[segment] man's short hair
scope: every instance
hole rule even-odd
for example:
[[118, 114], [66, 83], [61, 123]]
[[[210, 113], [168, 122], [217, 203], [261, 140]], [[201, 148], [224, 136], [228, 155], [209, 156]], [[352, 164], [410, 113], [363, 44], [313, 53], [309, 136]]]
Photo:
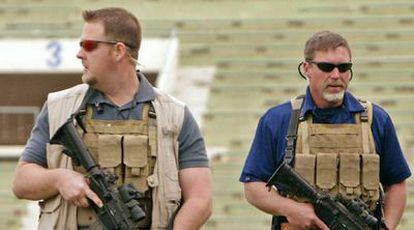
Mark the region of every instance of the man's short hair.
[[92, 23], [102, 23], [104, 28], [104, 33], [107, 39], [123, 42], [129, 47], [129, 53], [134, 59], [138, 59], [138, 53], [141, 43], [142, 35], [141, 28], [140, 24], [138, 20], [133, 14], [122, 8], [109, 7], [96, 10], [87, 10], [83, 11], [82, 15], [85, 22]]
[[313, 60], [316, 51], [326, 51], [335, 49], [339, 47], [343, 47], [347, 49], [351, 58], [352, 57], [351, 52], [351, 50], [345, 38], [338, 34], [330, 31], [322, 31], [315, 33], [313, 36], [308, 39], [305, 45], [304, 54], [305, 60], [308, 61]]

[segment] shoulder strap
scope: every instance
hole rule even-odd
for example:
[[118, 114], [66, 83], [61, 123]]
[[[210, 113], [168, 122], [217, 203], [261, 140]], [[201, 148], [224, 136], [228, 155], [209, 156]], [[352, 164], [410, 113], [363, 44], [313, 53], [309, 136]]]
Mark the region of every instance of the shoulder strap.
[[157, 118], [154, 107], [153, 107], [152, 103], [149, 103], [149, 107], [148, 116], [149, 119], [148, 124], [149, 127], [148, 128], [149, 142], [151, 154], [154, 157], [158, 156], [157, 155]]
[[360, 117], [362, 136], [363, 152], [364, 154], [375, 153], [375, 145], [373, 141], [373, 137], [371, 137], [372, 134], [370, 128], [371, 128], [373, 113], [372, 103], [368, 101], [364, 100], [358, 99], [360, 103], [364, 108], [364, 111], [361, 112]]
[[372, 119], [369, 119], [369, 115], [373, 115], [371, 114], [373, 113], [369, 114], [369, 108], [367, 107], [372, 106], [370, 102], [362, 99], [358, 99], [359, 103], [364, 107], [364, 111], [360, 113], [360, 121], [363, 122], [368, 122]]
[[[292, 166], [294, 162], [295, 147], [296, 145], [298, 127], [300, 116], [305, 95], [301, 95], [291, 99], [292, 113], [290, 118], [288, 130], [286, 139], [287, 141], [287, 145], [285, 151], [285, 155], [284, 160], [287, 164]], [[281, 223], [288, 222], [285, 216], [278, 216], [272, 215], [272, 223], [271, 230], [281, 229], [280, 228]]]
[[292, 112], [290, 119], [287, 135], [286, 139], [287, 141], [287, 146], [285, 151], [285, 155], [284, 159], [289, 165], [293, 165], [294, 161], [294, 156], [297, 137], [297, 135], [299, 120], [300, 115], [304, 99], [304, 95], [300, 95], [292, 99], [291, 98]]
[[85, 134], [87, 132], [85, 126], [84, 127], [83, 117], [86, 113], [86, 109], [88, 101], [89, 101], [93, 94], [93, 91], [91, 87], [89, 87], [81, 104], [75, 113], [74, 113], [70, 116], [74, 116], [75, 119], [77, 124], [82, 130]]

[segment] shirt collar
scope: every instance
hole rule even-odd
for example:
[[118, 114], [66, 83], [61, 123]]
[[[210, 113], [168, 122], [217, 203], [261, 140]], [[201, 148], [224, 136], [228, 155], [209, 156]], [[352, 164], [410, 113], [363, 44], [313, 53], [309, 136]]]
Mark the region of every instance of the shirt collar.
[[152, 86], [146, 78], [141, 72], [137, 71], [137, 75], [140, 82], [138, 93], [135, 95], [137, 103], [138, 102], [146, 102], [155, 100], [155, 92]]
[[[360, 112], [364, 111], [364, 107], [361, 104], [350, 92], [346, 91], [344, 96], [344, 100], [343, 105], [349, 112], [354, 113]], [[309, 88], [308, 86], [307, 88], [305, 98], [305, 100], [303, 104], [303, 107], [301, 112], [300, 117], [305, 117], [305, 115], [309, 112], [314, 110], [317, 108], [313, 101]]]
[[[143, 74], [137, 71], [137, 76], [140, 82], [138, 91], [135, 95], [134, 97], [134, 101], [136, 104], [155, 100], [155, 94], [154, 90], [152, 86]], [[95, 104], [95, 105], [103, 103], [110, 104], [114, 104], [107, 99], [106, 99], [102, 92], [99, 91], [93, 88], [92, 89], [92, 93], [91, 98], [88, 102], [88, 104]]]

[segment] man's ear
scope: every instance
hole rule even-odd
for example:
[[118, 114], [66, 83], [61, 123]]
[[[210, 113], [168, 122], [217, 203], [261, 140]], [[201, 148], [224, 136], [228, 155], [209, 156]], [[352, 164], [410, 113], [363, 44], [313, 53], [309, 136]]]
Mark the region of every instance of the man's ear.
[[311, 65], [310, 63], [305, 61], [306, 62], [303, 62], [302, 66], [303, 70], [303, 74], [304, 74], [306, 78], [310, 78], [310, 71]]
[[123, 59], [123, 58], [127, 56], [127, 48], [125, 44], [121, 42], [117, 42], [119, 43], [115, 44], [114, 49], [116, 60], [119, 61]]

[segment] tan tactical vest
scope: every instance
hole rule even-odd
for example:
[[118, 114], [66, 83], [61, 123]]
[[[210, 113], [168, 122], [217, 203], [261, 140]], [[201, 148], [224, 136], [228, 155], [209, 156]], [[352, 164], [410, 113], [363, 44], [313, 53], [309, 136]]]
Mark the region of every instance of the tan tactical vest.
[[[372, 119], [372, 104], [367, 101], [360, 101], [366, 110], [364, 114], [359, 113], [355, 115], [356, 124], [317, 124], [313, 123], [312, 116], [307, 116], [306, 120], [299, 123], [298, 133], [298, 137], [296, 145], [295, 162], [294, 167], [302, 176], [319, 190], [328, 192], [334, 196], [341, 194], [345, 199], [360, 198], [373, 210], [376, 206], [376, 203], [379, 198], [379, 190], [380, 186], [379, 177], [379, 155], [376, 153], [374, 140], [371, 129]], [[292, 102], [292, 106], [297, 106], [298, 103]]]
[[[95, 161], [105, 170], [114, 173], [118, 176], [117, 185], [132, 183], [138, 191], [142, 192], [144, 197], [139, 200], [140, 204], [145, 208], [147, 218], [139, 223], [139, 227], [149, 229], [151, 226], [151, 189], [147, 182], [148, 176], [152, 175], [156, 160], [156, 123], [155, 116], [150, 118], [151, 105], [149, 103], [144, 105], [141, 120], [100, 120], [92, 119], [93, 109], [91, 105], [87, 107], [84, 123], [85, 133], [79, 128], [79, 132], [83, 134], [83, 140], [92, 154]], [[77, 221], [78, 219], [78, 226], [97, 226], [95, 212], [90, 208], [78, 208]], [[87, 173], [83, 168], [74, 166], [75, 170], [83, 173]]]
[[[178, 180], [178, 136], [181, 129], [184, 117], [184, 104], [154, 88], [157, 98], [152, 102], [157, 118], [156, 131], [147, 130], [147, 136], [141, 133], [145, 125], [133, 124], [121, 125], [114, 129], [110, 128], [108, 124], [112, 125], [114, 121], [107, 124], [99, 122], [88, 128], [95, 128], [99, 132], [105, 133], [97, 138], [88, 136], [84, 136], [85, 141], [91, 146], [91, 151], [101, 164], [116, 171], [120, 163], [116, 155], [104, 150], [98, 150], [109, 147], [113, 149], [120, 147], [120, 138], [125, 152], [137, 152], [145, 148], [156, 149], [155, 154], [151, 151], [145, 156], [131, 156], [132, 154], [127, 153], [122, 165], [126, 165], [125, 175], [119, 183], [133, 181], [140, 189], [151, 187], [152, 205], [152, 219], [151, 229], [165, 229], [180, 205], [181, 199], [181, 191]], [[88, 87], [85, 83], [71, 88], [48, 95], [49, 123], [49, 132], [51, 138], [57, 130], [81, 104]], [[63, 199], [59, 194], [40, 203], [41, 213], [39, 220], [39, 229], [77, 229], [78, 223], [78, 208]], [[61, 152], [62, 147], [57, 145], [47, 145], [47, 158], [48, 168], [64, 168], [73, 169], [71, 159]], [[157, 139], [144, 146], [143, 142], [151, 139], [151, 133], [156, 133]], [[152, 175], [151, 166], [153, 159], [155, 162]], [[107, 141], [114, 143], [109, 146]], [[121, 135], [128, 133], [132, 135]], [[136, 125], [140, 127], [130, 127]]]

